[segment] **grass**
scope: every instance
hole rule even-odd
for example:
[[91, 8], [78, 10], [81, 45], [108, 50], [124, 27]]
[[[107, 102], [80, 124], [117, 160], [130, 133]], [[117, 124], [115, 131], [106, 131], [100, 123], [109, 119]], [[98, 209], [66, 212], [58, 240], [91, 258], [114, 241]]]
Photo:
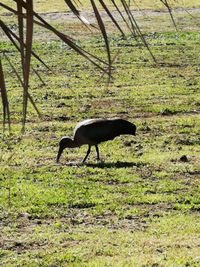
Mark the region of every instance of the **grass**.
[[[55, 12], [65, 12], [69, 10], [67, 6], [64, 1], [61, 0], [56, 2], [52, 0], [47, 1], [45, 0], [35, 0], [34, 2], [35, 10], [38, 12], [44, 13]], [[153, 10], [166, 10], [165, 6], [162, 4], [160, 0], [156, 0], [152, 1], [148, 0], [136, 0], [132, 5], [134, 9]], [[174, 8], [193, 8], [200, 7], [200, 4], [195, 0], [180, 0], [176, 1], [169, 1], [170, 5]], [[89, 0], [82, 0], [80, 5], [79, 6], [81, 10], [87, 9], [91, 9], [91, 4]], [[14, 5], [11, 0], [4, 0], [3, 2], [6, 4], [12, 5], [12, 3], [14, 8]], [[107, 1], [108, 6], [109, 5], [109, 1]], [[117, 0], [116, 3], [120, 2]]]
[[[153, 52], [160, 63], [155, 65], [146, 51], [129, 36], [125, 41], [113, 33], [110, 40], [114, 56], [120, 49], [120, 54], [115, 61], [114, 79], [108, 88], [106, 84], [106, 77], [99, 83], [95, 82], [99, 79], [99, 72], [54, 38], [44, 42], [48, 35], [40, 30], [33, 47], [53, 69], [54, 73], [48, 72], [33, 59], [32, 63], [40, 72], [45, 83], [39, 82], [34, 74], [31, 78], [30, 91], [43, 115], [43, 119], [39, 119], [30, 103], [26, 133], [20, 137], [21, 108], [19, 104], [22, 98], [21, 88], [4, 59], [13, 122], [11, 135], [0, 142], [0, 258], [1, 266], [200, 266], [199, 246], [200, 242], [199, 210], [200, 206], [199, 181], [200, 176], [199, 139], [200, 126], [199, 107], [199, 33], [194, 25], [188, 29], [188, 17], [181, 14], [183, 31], [178, 33], [169, 30], [170, 21], [166, 22], [164, 27], [153, 33], [151, 27], [142, 24], [143, 30]], [[88, 163], [84, 165], [80, 164], [86, 152], [86, 147], [65, 151], [61, 159], [62, 164], [56, 164], [55, 159], [58, 148], [58, 141], [63, 135], [71, 135], [76, 122], [89, 117], [112, 117], [118, 116], [129, 119], [137, 125], [137, 136], [133, 138], [129, 136], [122, 136], [113, 141], [101, 144], [100, 151], [103, 162], [95, 163], [95, 150], [91, 153]], [[104, 50], [102, 39], [98, 36], [82, 35], [80, 40], [85, 48], [94, 50], [97, 55], [102, 55]], [[20, 61], [12, 47], [3, 39], [0, 44], [0, 49], [11, 51], [10, 58], [16, 66]], [[58, 27], [66, 28], [67, 22]], [[184, 154], [187, 160], [183, 161]]]

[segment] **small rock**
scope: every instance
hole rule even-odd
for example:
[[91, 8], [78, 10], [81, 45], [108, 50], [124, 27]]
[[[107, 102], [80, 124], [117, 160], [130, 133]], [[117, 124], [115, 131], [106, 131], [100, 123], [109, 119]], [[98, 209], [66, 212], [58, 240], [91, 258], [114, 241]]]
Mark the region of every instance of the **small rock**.
[[198, 263], [200, 262], [200, 256], [198, 256], [194, 258], [194, 260], [197, 264]]
[[124, 141], [124, 146], [129, 147], [132, 145], [132, 141]]
[[160, 253], [163, 253], [164, 252], [162, 248], [157, 248], [156, 251]]
[[66, 105], [63, 101], [61, 104], [60, 102], [57, 106], [57, 108], [60, 108], [66, 106]]
[[29, 213], [25, 212], [21, 213], [17, 216], [19, 217], [30, 218], [31, 215]]
[[57, 119], [57, 120], [62, 121], [66, 121], [70, 120], [70, 117], [66, 116], [59, 116]]
[[180, 157], [180, 161], [183, 162], [188, 162], [189, 161], [187, 156], [185, 155], [184, 155]]
[[151, 128], [148, 126], [147, 125], [144, 129], [145, 132], [147, 132], [151, 131]]
[[24, 244], [22, 242], [18, 241], [16, 241], [15, 244], [16, 247], [20, 247]]
[[134, 217], [132, 215], [128, 215], [124, 218], [128, 220], [133, 220]]

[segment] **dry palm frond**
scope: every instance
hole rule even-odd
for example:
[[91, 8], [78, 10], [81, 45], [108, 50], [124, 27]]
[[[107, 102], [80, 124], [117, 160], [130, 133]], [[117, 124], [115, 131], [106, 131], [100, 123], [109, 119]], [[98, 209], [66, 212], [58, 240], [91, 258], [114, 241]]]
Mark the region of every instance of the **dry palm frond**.
[[167, 0], [160, 0], [166, 7], [167, 8], [171, 18], [174, 26], [176, 30], [177, 32], [178, 30], [178, 29], [173, 16], [172, 13], [171, 7], [170, 6]]
[[[16, 33], [9, 28], [4, 21], [0, 20], [0, 27], [4, 33], [19, 53], [21, 58], [21, 68], [22, 78], [10, 62], [10, 65], [21, 84], [23, 91], [23, 110], [22, 129], [24, 130], [26, 120], [28, 99], [32, 104], [39, 116], [40, 114], [29, 92], [29, 81], [31, 66], [31, 58], [34, 57], [47, 68], [50, 69], [41, 58], [34, 52], [32, 47], [33, 39], [33, 30], [34, 24], [36, 24], [47, 29], [55, 34], [61, 40], [76, 52], [90, 62], [102, 72], [102, 75], [107, 74], [110, 80], [112, 67], [114, 59], [111, 59], [111, 54], [108, 35], [106, 29], [105, 22], [99, 9], [97, 3], [101, 6], [123, 37], [125, 36], [124, 32], [121, 25], [110, 10], [114, 8], [122, 19], [122, 24], [125, 24], [128, 29], [136, 39], [136, 41], [139, 36], [144, 45], [149, 51], [155, 62], [155, 58], [150, 49], [131, 11], [131, 1], [121, 0], [120, 1], [110, 0], [111, 7], [106, 4], [106, 1], [100, 0], [98, 1], [90, 0], [91, 7], [92, 6], [97, 23], [98, 28], [102, 35], [104, 40], [107, 55], [107, 59], [106, 61], [96, 56], [91, 52], [87, 51], [78, 45], [74, 40], [74, 39], [55, 28], [37, 13], [34, 10], [34, 0], [13, 0], [16, 4], [16, 8], [10, 7], [12, 5], [0, 3], [1, 7], [6, 10], [17, 16], [18, 26], [18, 33]], [[3, 69], [2, 61], [0, 61], [0, 81], [1, 95], [3, 106], [3, 118], [4, 130], [7, 121], [10, 126], [10, 120], [9, 103], [6, 88]], [[81, 14], [77, 7], [77, 4], [82, 4], [82, 0], [60, 0], [65, 2], [68, 7], [87, 28], [96, 27], [92, 24], [84, 17]], [[175, 21], [174, 21], [170, 7], [167, 0], [160, 0], [167, 8], [175, 26], [176, 27]], [[42, 82], [42, 80], [36, 70], [33, 71]], [[118, 3], [121, 3], [120, 7]]]
[[[18, 72], [7, 55], [5, 54], [7, 53], [4, 53], [4, 57], [5, 57], [8, 63], [13, 71], [15, 75], [19, 81], [22, 87], [23, 88], [24, 88], [24, 84]], [[42, 116], [37, 107], [32, 97], [28, 91], [28, 98], [36, 111], [39, 117], [41, 118]], [[43, 82], [37, 71], [34, 68], [33, 70], [36, 74], [37, 75], [39, 76], [39, 80], [40, 78], [42, 82]]]
[[111, 77], [111, 57], [109, 43], [105, 27], [102, 19], [94, 1], [95, 0], [91, 0], [91, 2], [96, 18], [100, 29], [104, 39], [106, 47], [108, 59], [108, 66], [109, 66], [108, 70], [109, 78]]
[[10, 129], [10, 117], [9, 104], [8, 99], [7, 92], [5, 84], [4, 74], [2, 64], [1, 57], [0, 60], [0, 84], [1, 94], [3, 109], [3, 130], [5, 131], [6, 120], [8, 122], [9, 126]]
[[117, 21], [112, 14], [107, 6], [104, 2], [105, 1], [100, 0], [99, 1], [106, 12], [111, 19], [114, 24], [121, 33], [124, 38], [125, 34]]

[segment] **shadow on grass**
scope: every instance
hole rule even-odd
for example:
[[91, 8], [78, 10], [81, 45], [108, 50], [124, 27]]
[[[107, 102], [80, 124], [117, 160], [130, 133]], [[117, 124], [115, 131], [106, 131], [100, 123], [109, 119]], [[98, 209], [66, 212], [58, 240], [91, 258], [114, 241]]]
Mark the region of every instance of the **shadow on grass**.
[[59, 164], [63, 166], [76, 167], [80, 167], [84, 166], [94, 168], [127, 168], [138, 167], [142, 167], [146, 165], [144, 162], [132, 162], [122, 161], [119, 161], [115, 162], [103, 162], [85, 163], [75, 162], [59, 163]]
[[144, 163], [140, 162], [130, 162], [118, 161], [116, 162], [106, 162], [90, 163], [86, 163], [85, 165], [89, 167], [96, 168], [126, 168], [139, 167], [144, 166]]

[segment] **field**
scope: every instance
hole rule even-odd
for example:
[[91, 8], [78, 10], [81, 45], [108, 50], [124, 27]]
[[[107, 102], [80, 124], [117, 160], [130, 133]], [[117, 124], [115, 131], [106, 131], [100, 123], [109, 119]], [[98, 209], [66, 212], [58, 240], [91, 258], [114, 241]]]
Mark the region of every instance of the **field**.
[[[136, 13], [136, 17], [156, 59], [157, 65], [152, 59], [149, 53], [144, 47], [128, 34], [127, 39], [121, 38], [107, 20], [114, 63], [113, 77], [108, 87], [106, 75], [99, 82], [100, 72], [53, 36], [39, 27], [35, 27], [35, 36], [34, 49], [50, 67], [52, 71], [47, 70], [33, 58], [32, 65], [40, 73], [42, 81], [32, 72], [30, 87], [30, 92], [43, 118], [39, 118], [29, 102], [28, 117], [25, 134], [21, 135], [21, 110], [22, 92], [20, 85], [7, 61], [3, 58], [11, 109], [12, 128], [10, 136], [7, 130], [3, 138], [1, 123], [0, 160], [0, 266], [111, 266], [115, 267], [128, 266], [200, 266], [200, 89], [200, 67], [199, 24], [200, 12], [197, 1], [184, 1], [191, 14], [178, 9], [174, 16], [180, 31], [176, 32], [168, 14], [162, 11], [156, 12], [149, 4], [141, 14]], [[84, 119], [98, 117], [122, 117], [136, 124], [137, 128], [137, 136], [122, 136], [100, 145], [101, 162], [96, 162], [94, 150], [86, 164], [80, 164], [88, 147], [65, 150], [62, 156], [60, 165], [55, 162], [59, 141], [62, 136], [71, 136], [76, 123]], [[98, 32], [90, 33], [70, 15], [48, 13], [43, 15], [55, 26], [73, 36], [75, 31], [77, 40], [85, 49], [94, 51], [97, 56], [106, 55], [103, 41]], [[20, 60], [15, 51], [6, 38], [0, 35], [0, 50], [6, 50], [13, 64], [19, 67]], [[14, 17], [3, 14], [2, 18], [7, 20], [13, 28], [17, 25]], [[51, 12], [54, 6], [49, 4], [46, 11]], [[45, 12], [45, 7], [41, 4], [40, 12]], [[56, 11], [63, 12], [60, 6]]]

